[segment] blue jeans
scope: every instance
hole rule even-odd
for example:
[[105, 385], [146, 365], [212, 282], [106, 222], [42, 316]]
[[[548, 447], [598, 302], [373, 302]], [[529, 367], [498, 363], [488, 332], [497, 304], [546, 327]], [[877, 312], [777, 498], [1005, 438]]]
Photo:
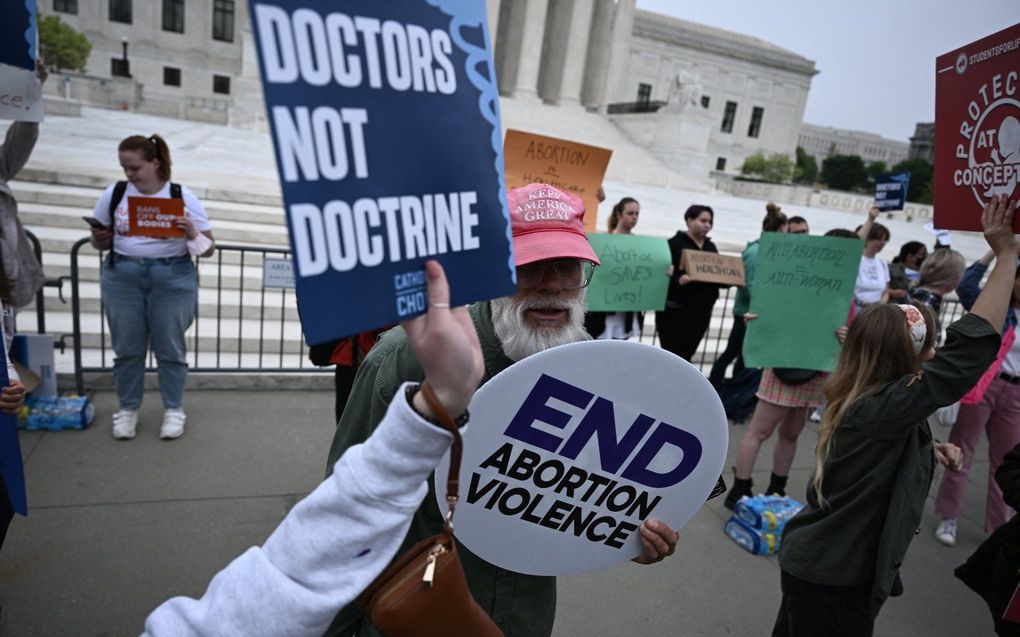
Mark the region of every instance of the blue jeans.
[[144, 377], [147, 349], [150, 343], [157, 362], [159, 383], [164, 408], [181, 408], [187, 372], [185, 332], [193, 321], [197, 300], [197, 280], [194, 265], [188, 256], [156, 259], [145, 259], [115, 255], [115, 265], [111, 268], [105, 262], [102, 267], [101, 290], [115, 355], [113, 371], [120, 408], [137, 410], [143, 401]]

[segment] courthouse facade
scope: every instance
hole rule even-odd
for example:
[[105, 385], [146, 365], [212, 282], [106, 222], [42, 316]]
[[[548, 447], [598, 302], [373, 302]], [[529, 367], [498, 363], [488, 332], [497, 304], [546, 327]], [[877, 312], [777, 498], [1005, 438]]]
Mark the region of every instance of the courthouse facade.
[[[817, 72], [811, 60], [759, 39], [636, 9], [634, 0], [486, 0], [500, 94], [505, 98], [605, 114], [639, 145], [645, 133], [664, 140], [683, 125], [685, 168], [696, 165], [698, 171], [738, 172], [745, 156], [756, 152], [794, 154], [811, 80]], [[39, 0], [40, 12], [55, 14], [85, 34], [93, 44], [85, 75], [63, 74], [64, 81], [46, 86], [47, 93], [78, 100], [82, 103], [264, 130], [266, 123], [253, 34], [245, 0]], [[629, 111], [625, 124], [611, 117], [615, 104]], [[703, 155], [704, 161], [690, 162], [691, 155]], [[672, 114], [656, 117], [660, 106]], [[668, 147], [652, 151], [669, 157]]]

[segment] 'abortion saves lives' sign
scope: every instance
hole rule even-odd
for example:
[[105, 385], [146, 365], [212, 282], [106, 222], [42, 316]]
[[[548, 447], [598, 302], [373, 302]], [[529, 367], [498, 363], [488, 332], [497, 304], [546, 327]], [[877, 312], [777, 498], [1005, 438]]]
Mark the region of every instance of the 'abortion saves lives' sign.
[[304, 0], [251, 0], [250, 5], [295, 263], [299, 311], [307, 339], [312, 345], [417, 315], [426, 309], [424, 261], [434, 257], [443, 263], [450, 281], [454, 305], [513, 293], [514, 270], [505, 198], [497, 93], [484, 0], [422, 0], [399, 2]]
[[[691, 364], [659, 348], [623, 341], [590, 341], [553, 348], [527, 358], [498, 374], [477, 392], [470, 406], [471, 421], [465, 437], [460, 479], [461, 498], [456, 512], [455, 535], [473, 552], [491, 563], [518, 572], [539, 575], [559, 575], [599, 570], [636, 557], [642, 552], [637, 529], [648, 516], [657, 518], [679, 530], [705, 502], [722, 471], [728, 442], [727, 422], [721, 402], [705, 377]], [[441, 511], [445, 511], [445, 490], [436, 489]], [[436, 475], [447, 476], [448, 456], [436, 471]]]

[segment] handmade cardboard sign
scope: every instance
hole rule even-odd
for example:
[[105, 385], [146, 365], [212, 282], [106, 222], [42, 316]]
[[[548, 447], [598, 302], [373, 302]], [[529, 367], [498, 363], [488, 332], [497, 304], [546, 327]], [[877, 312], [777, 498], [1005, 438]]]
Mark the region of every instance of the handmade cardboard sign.
[[[604, 569], [642, 554], [638, 526], [651, 516], [678, 530], [705, 504], [723, 469], [729, 431], [722, 404], [706, 378], [691, 364], [657, 347], [622, 341], [588, 341], [550, 349], [513, 364], [481, 387], [470, 404], [471, 422], [465, 436], [460, 476], [461, 498], [456, 509], [455, 535], [471, 552], [496, 565], [516, 572], [539, 575], [563, 575]], [[446, 512], [444, 488], [436, 489], [441, 511]], [[448, 454], [434, 474], [447, 476]]]
[[42, 122], [43, 118], [41, 87], [35, 72], [37, 49], [36, 0], [0, 0], [0, 54], [0, 118], [19, 121]]
[[909, 172], [892, 174], [882, 174], [877, 177], [876, 182], [875, 205], [882, 211], [888, 211], [903, 210], [909, 186], [910, 176]]
[[762, 235], [751, 293], [750, 311], [760, 317], [749, 323], [743, 349], [745, 364], [749, 367], [769, 367], [798, 368], [826, 371], [834, 370], [840, 347], [835, 330], [847, 322], [863, 246], [862, 240], [767, 232]]
[[179, 239], [184, 237], [184, 233], [177, 225], [176, 220], [185, 216], [184, 203], [182, 199], [171, 198], [128, 196], [129, 234], [136, 236], [146, 236], [156, 238], [174, 238]]
[[586, 207], [585, 228], [589, 233], [595, 230], [598, 205], [597, 193], [602, 184], [612, 153], [610, 149], [600, 148], [562, 139], [509, 129], [506, 134], [504, 144], [507, 189], [535, 183], [544, 183], [572, 192], [582, 198]]
[[250, 0], [251, 13], [294, 259], [300, 317], [307, 342], [314, 345], [416, 316], [426, 310], [424, 261], [435, 258], [444, 265], [451, 287], [451, 303], [457, 306], [514, 292], [515, 274], [504, 185], [497, 89], [484, 0], [410, 0], [398, 3], [367, 0]]
[[[1020, 86], [1020, 23], [938, 57], [936, 63], [934, 222], [939, 229], [980, 231], [982, 207], [994, 196], [1005, 195], [1012, 199], [1020, 195]], [[1020, 233], [1020, 215], [1014, 219], [1014, 231]]]
[[744, 263], [740, 257], [727, 256], [705, 251], [691, 250], [683, 250], [681, 258], [681, 268], [692, 281], [738, 286], [743, 288], [745, 281]]
[[671, 259], [668, 243], [662, 238], [597, 233], [588, 235], [589, 242], [601, 261], [601, 265], [596, 269], [586, 294], [587, 309], [593, 311], [639, 311], [664, 309], [668, 284], [667, 272]]

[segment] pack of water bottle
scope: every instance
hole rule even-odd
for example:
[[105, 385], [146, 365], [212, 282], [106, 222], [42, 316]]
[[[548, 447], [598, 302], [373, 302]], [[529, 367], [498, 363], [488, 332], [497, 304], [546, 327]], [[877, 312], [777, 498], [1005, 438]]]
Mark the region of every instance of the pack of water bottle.
[[725, 533], [738, 544], [753, 554], [762, 555], [772, 555], [779, 551], [780, 540], [785, 524], [805, 505], [787, 496], [774, 496], [760, 495], [753, 497], [745, 497], [738, 501], [734, 509], [734, 514], [724, 527]]
[[26, 400], [25, 407], [19, 415], [18, 422], [19, 426], [28, 430], [43, 430], [56, 431], [66, 429], [84, 429], [93, 421], [95, 409], [88, 397], [80, 396], [29, 396]]

